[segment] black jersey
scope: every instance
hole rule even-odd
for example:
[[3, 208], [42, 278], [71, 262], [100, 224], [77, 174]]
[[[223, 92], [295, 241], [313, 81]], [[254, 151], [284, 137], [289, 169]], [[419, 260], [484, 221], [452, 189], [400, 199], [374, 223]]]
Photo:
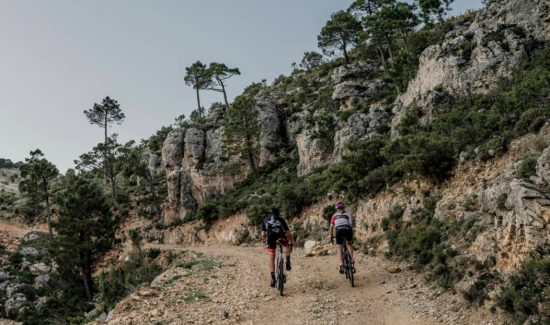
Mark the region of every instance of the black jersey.
[[290, 230], [286, 222], [282, 217], [276, 216], [271, 216], [264, 218], [264, 219], [262, 223], [262, 231], [266, 231], [268, 235], [273, 234], [286, 234], [286, 231]]

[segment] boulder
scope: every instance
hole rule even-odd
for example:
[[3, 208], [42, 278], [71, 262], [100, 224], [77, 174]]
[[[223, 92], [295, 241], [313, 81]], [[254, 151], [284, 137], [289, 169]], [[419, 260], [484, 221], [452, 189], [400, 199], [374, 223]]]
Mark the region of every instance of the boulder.
[[34, 275], [46, 274], [50, 272], [52, 268], [46, 264], [42, 262], [40, 263], [39, 263], [29, 266], [29, 271]]
[[376, 70], [375, 67], [366, 63], [359, 63], [358, 65], [352, 66], [347, 65], [338, 67], [334, 69], [333, 73], [331, 76], [332, 81], [336, 84], [342, 83], [342, 82], [351, 80], [366, 79], [370, 77]]
[[31, 233], [28, 234], [24, 236], [26, 237], [23, 238], [23, 242], [27, 243], [30, 242], [31, 242], [39, 238], [39, 236], [35, 234]]
[[4, 307], [6, 315], [10, 318], [16, 318], [19, 314], [21, 309], [29, 305], [29, 303], [27, 299], [24, 294], [20, 293], [17, 293], [12, 297], [5, 302]]
[[336, 85], [332, 97], [335, 100], [339, 100], [343, 102], [342, 108], [345, 109], [354, 106], [358, 106], [371, 99], [382, 91], [386, 90], [388, 87], [388, 83], [382, 80], [376, 80], [374, 81], [363, 82], [351, 81], [345, 81]]
[[0, 282], [3, 282], [8, 280], [8, 277], [6, 273], [2, 271], [0, 271]]
[[35, 278], [35, 286], [34, 284], [35, 289], [39, 289], [42, 288], [47, 287], [50, 279], [50, 276], [47, 274], [43, 274], [38, 276]]
[[25, 286], [26, 285], [22, 284], [9, 283], [9, 284], [6, 288], [6, 294], [8, 298], [12, 298], [16, 293], [18, 291], [24, 288]]
[[38, 256], [40, 254], [37, 249], [36, 249], [33, 247], [26, 247], [21, 251], [27, 256]]
[[547, 184], [550, 184], [550, 147], [549, 147], [544, 150], [543, 151], [540, 157], [538, 158], [537, 163], [537, 173], [542, 180]]
[[304, 251], [307, 257], [308, 256], [313, 256], [309, 254], [311, 254], [314, 248], [317, 244], [317, 241], [313, 241], [309, 240], [304, 243]]

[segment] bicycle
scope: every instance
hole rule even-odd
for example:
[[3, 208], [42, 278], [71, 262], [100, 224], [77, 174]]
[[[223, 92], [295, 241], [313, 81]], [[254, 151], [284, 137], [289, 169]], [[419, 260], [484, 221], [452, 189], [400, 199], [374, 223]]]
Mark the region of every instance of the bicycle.
[[[281, 240], [285, 241], [283, 240], [285, 239], [279, 239], [276, 243], [276, 244], [278, 248], [277, 250], [278, 252], [276, 260], [276, 275], [277, 283], [276, 288], [280, 291], [280, 295], [283, 296], [284, 286], [286, 282], [286, 274], [284, 266], [283, 247]], [[289, 245], [292, 252], [292, 249], [293, 245]]]
[[[354, 287], [354, 273], [356, 273], [356, 270], [353, 263], [346, 243], [343, 246], [343, 263], [345, 271], [346, 279], [348, 279], [350, 283], [351, 287]], [[334, 244], [334, 237], [331, 237], [331, 242], [333, 246]]]

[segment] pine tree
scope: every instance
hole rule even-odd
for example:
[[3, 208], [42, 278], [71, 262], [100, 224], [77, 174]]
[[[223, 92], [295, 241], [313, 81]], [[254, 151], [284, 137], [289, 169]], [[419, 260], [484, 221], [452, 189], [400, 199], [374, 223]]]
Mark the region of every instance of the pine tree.
[[359, 34], [362, 29], [361, 23], [347, 11], [340, 11], [333, 14], [330, 19], [323, 28], [318, 38], [318, 46], [322, 49], [324, 53], [331, 54], [337, 49], [343, 52], [346, 64], [350, 63], [347, 51], [347, 47], [357, 43]]
[[244, 156], [248, 158], [251, 169], [255, 178], [258, 178], [254, 155], [256, 143], [260, 133], [260, 129], [258, 121], [258, 112], [254, 107], [255, 102], [254, 97], [265, 84], [260, 84], [256, 83], [246, 88], [243, 94], [237, 97], [232, 104], [224, 121], [224, 129], [223, 146], [229, 156], [235, 155]]
[[84, 171], [104, 172], [111, 185], [111, 199], [117, 210], [121, 212], [124, 216], [128, 215], [126, 209], [117, 202], [116, 195], [116, 177], [122, 170], [123, 165], [128, 153], [128, 148], [122, 145], [117, 142], [118, 134], [113, 134], [113, 136], [107, 138], [107, 142], [98, 144], [93, 150], [80, 156], [80, 160], [75, 160], [76, 169]]
[[125, 115], [120, 108], [120, 106], [117, 101], [107, 96], [103, 100], [101, 104], [95, 103], [92, 109], [83, 111], [90, 124], [99, 126], [100, 128], [104, 129], [104, 136], [105, 138], [104, 143], [107, 143], [108, 136], [108, 132], [107, 130], [111, 125], [115, 123], [120, 125], [125, 119]]
[[310, 70], [319, 66], [323, 63], [323, 56], [319, 53], [312, 51], [310, 52], [305, 52], [303, 58], [301, 62], [300, 67], [305, 69], [309, 71]]
[[68, 189], [59, 193], [54, 202], [60, 207], [58, 220], [52, 224], [58, 232], [52, 248], [55, 252], [58, 264], [69, 270], [79, 270], [85, 287], [87, 300], [92, 302], [93, 296], [93, 287], [92, 276], [96, 264], [104, 254], [112, 248], [115, 241], [115, 235], [119, 225], [119, 218], [112, 215], [110, 206], [103, 194], [100, 186], [92, 180], [88, 180], [81, 176], [76, 176], [68, 185]]
[[45, 201], [46, 205], [49, 235], [50, 240], [53, 240], [53, 235], [51, 221], [50, 201], [49, 188], [51, 181], [55, 179], [59, 174], [59, 172], [55, 165], [43, 158], [39, 160], [35, 166], [35, 170], [36, 176], [38, 180], [38, 185], [42, 192], [43, 197]]
[[430, 23], [432, 20], [432, 16], [436, 16], [439, 21], [440, 26], [443, 26], [445, 22], [444, 18], [449, 11], [452, 10], [450, 6], [455, 0], [417, 0], [419, 6], [422, 12], [422, 15], [426, 23]]
[[206, 89], [215, 91], [223, 93], [226, 109], [229, 110], [229, 104], [227, 98], [226, 90], [227, 84], [227, 80], [236, 75], [241, 75], [239, 68], [228, 68], [225, 64], [213, 62], [214, 63], [210, 63], [209, 67], [206, 71], [206, 74], [211, 81]]
[[186, 75], [184, 79], [187, 86], [193, 86], [196, 92], [198, 107], [199, 117], [203, 117], [199, 114], [201, 113], [201, 108], [199, 90], [203, 89], [207, 89], [211, 84], [211, 80], [206, 72], [206, 66], [199, 61], [186, 68]]
[[36, 166], [40, 158], [44, 156], [40, 149], [35, 150], [30, 152], [30, 158], [26, 158], [24, 163], [19, 167], [20, 173], [22, 180], [19, 185], [20, 192], [25, 195], [29, 196], [33, 202], [34, 208], [34, 214], [36, 217], [39, 213], [40, 191], [39, 180], [35, 171], [36, 170]]

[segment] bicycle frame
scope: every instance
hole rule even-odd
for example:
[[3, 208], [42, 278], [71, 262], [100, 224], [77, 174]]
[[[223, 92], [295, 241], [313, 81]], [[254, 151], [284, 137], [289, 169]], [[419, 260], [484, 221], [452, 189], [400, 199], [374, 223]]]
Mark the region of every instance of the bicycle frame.
[[277, 283], [277, 287], [280, 291], [280, 292], [281, 297], [283, 295], [284, 285], [285, 281], [286, 283], [286, 275], [284, 266], [283, 247], [281, 243], [277, 242], [278, 251], [276, 259], [276, 265]]

